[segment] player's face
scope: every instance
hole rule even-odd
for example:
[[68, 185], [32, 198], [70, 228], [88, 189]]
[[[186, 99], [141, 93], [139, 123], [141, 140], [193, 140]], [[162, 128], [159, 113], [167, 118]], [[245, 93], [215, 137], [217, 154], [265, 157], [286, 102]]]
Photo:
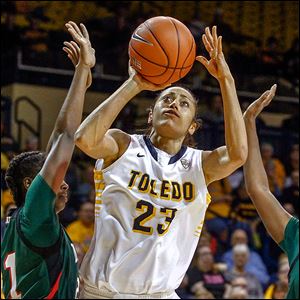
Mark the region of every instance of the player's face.
[[196, 128], [196, 124], [197, 123], [193, 122], [196, 111], [196, 103], [192, 95], [188, 91], [183, 88], [179, 87], [170, 87], [164, 91], [156, 102], [151, 116], [150, 117], [150, 121], [152, 121], [152, 125], [155, 130], [160, 136], [168, 138], [176, 139], [184, 137], [188, 133], [193, 134]]
[[68, 201], [68, 191], [69, 187], [67, 183], [64, 180], [60, 187], [60, 191], [57, 193], [55, 205], [55, 209], [57, 213], [58, 213], [64, 209], [66, 204]]

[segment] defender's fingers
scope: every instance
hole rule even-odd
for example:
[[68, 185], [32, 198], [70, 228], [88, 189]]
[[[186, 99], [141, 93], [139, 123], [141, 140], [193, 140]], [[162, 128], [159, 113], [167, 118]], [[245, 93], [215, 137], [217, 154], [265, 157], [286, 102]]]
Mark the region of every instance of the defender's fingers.
[[210, 31], [209, 27], [206, 27], [205, 29], [205, 33], [206, 37], [209, 42], [211, 46], [212, 48], [214, 44], [213, 42], [213, 38]]
[[67, 22], [72, 26], [77, 33], [78, 35], [82, 37], [83, 35], [80, 29], [76, 23], [72, 21]]
[[79, 58], [80, 53], [80, 49], [77, 43], [73, 41], [71, 41], [71, 43], [74, 47], [76, 50], [76, 54]]
[[74, 51], [75, 56], [76, 55], [76, 51], [77, 52], [74, 46], [69, 42], [64, 42], [64, 45], [68, 47], [73, 53]]
[[202, 35], [202, 40], [206, 50], [207, 50], [208, 53], [210, 53], [214, 50], [213, 49], [210, 44], [205, 34]]
[[222, 52], [222, 36], [219, 36], [217, 42], [218, 54], [221, 54]]
[[217, 29], [217, 26], [213, 26], [212, 29], [213, 44], [216, 49], [218, 45]]
[[82, 38], [75, 30], [71, 25], [66, 25], [67, 29], [71, 35], [74, 40], [78, 43], [80, 44], [82, 43], [81, 38]]
[[83, 35], [85, 38], [89, 40], [89, 34], [84, 24], [80, 23], [80, 27]]

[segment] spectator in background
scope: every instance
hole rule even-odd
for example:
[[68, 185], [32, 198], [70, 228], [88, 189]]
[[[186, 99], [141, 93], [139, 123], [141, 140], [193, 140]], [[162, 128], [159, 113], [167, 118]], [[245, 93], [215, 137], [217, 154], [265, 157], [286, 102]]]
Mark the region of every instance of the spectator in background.
[[94, 203], [88, 201], [81, 204], [78, 214], [78, 219], [74, 221], [70, 224], [67, 226], [66, 230], [73, 243], [79, 243], [82, 247], [84, 254], [86, 253], [88, 249], [93, 236], [94, 230]]
[[233, 278], [231, 282], [230, 281], [230, 286], [227, 292], [224, 296], [224, 299], [247, 299], [249, 298], [248, 291], [248, 284], [246, 278], [242, 276], [238, 276], [234, 278]]
[[[265, 265], [263, 261], [258, 253], [254, 251], [249, 249], [247, 252], [247, 259], [246, 264], [244, 267], [245, 271], [252, 274], [256, 276], [256, 277], [263, 286], [266, 286], [270, 278]], [[238, 245], [244, 245], [248, 247], [248, 237], [246, 231], [242, 229], [236, 229], [232, 234], [231, 239], [231, 243], [232, 249], [228, 250], [222, 257], [222, 261], [227, 264], [228, 269], [231, 270], [234, 268], [234, 253], [233, 249]]]
[[217, 94], [218, 95], [215, 95], [211, 98], [208, 99], [207, 104], [208, 109], [201, 117], [204, 121], [217, 125], [223, 124], [224, 120], [223, 104], [222, 100], [221, 95]]
[[288, 273], [290, 268], [287, 260], [281, 264], [279, 264], [279, 266], [277, 274], [277, 281], [268, 286], [268, 287], [265, 292], [264, 297], [266, 299], [284, 299], [288, 291]]
[[213, 182], [208, 186], [208, 190], [211, 196], [212, 200], [207, 210], [205, 217], [205, 221], [206, 227], [209, 233], [218, 240], [218, 250], [216, 254], [216, 260], [219, 260], [221, 255], [226, 251], [228, 247], [227, 242], [230, 228], [229, 227], [230, 220], [228, 219], [230, 214], [231, 207], [231, 203], [233, 199], [231, 194], [232, 190], [231, 186], [227, 177], [226, 178]]
[[295, 216], [299, 218], [299, 170], [293, 170], [290, 176], [291, 181], [291, 185], [290, 185], [284, 189], [281, 198], [281, 202], [283, 206], [290, 214]]
[[206, 290], [213, 295], [214, 298], [222, 298], [226, 288], [226, 281], [224, 276], [222, 272], [215, 268], [214, 263], [214, 257], [211, 250], [208, 246], [203, 246], [196, 250], [195, 257], [195, 264], [187, 271], [188, 279], [189, 289], [192, 293], [196, 295]]
[[261, 249], [261, 242], [259, 234], [259, 229], [260, 229], [259, 225], [261, 225], [261, 221], [259, 217], [255, 207], [248, 195], [246, 189], [244, 180], [242, 180], [238, 188], [233, 192], [234, 198], [231, 210], [230, 217], [232, 221], [232, 226], [231, 224], [233, 230], [237, 228], [244, 229], [248, 234], [248, 235], [252, 237], [253, 246], [257, 249]]
[[205, 111], [200, 111], [199, 116], [205, 125], [209, 128], [211, 133], [213, 133], [213, 138], [210, 138], [210, 147], [218, 147], [224, 144], [225, 140], [224, 139], [224, 119], [223, 104], [221, 96], [218, 94], [207, 98]]
[[261, 154], [263, 162], [268, 178], [270, 189], [270, 190], [275, 196], [279, 197], [281, 194], [284, 187], [285, 179], [286, 175], [285, 174], [285, 170], [283, 165], [279, 159], [273, 157], [274, 151], [274, 149], [272, 145], [268, 143], [262, 143], [261, 148]]
[[[291, 175], [293, 171], [298, 171], [299, 173], [299, 144], [294, 144], [291, 149], [288, 156], [288, 160], [285, 164], [285, 168], [287, 176], [286, 179], [285, 183], [285, 187], [289, 187], [292, 183], [292, 180]], [[298, 129], [298, 124], [297, 127]]]
[[3, 86], [7, 83], [6, 81], [9, 77], [10, 79], [14, 77], [15, 68], [16, 64], [16, 55], [20, 45], [20, 31], [16, 24], [16, 7], [15, 1], [1, 1], [1, 60], [2, 68], [6, 70], [1, 75], [1, 81]]
[[233, 259], [234, 263], [232, 268], [227, 272], [225, 274], [227, 281], [231, 281], [235, 278], [241, 276], [245, 277], [247, 281], [249, 298], [254, 299], [261, 299], [263, 296], [263, 292], [262, 287], [259, 281], [256, 276], [252, 273], [246, 271], [246, 266], [249, 260], [249, 247], [245, 244], [238, 244], [233, 247]]
[[283, 75], [285, 79], [286, 79], [295, 86], [295, 85], [299, 85], [299, 37], [295, 38], [290, 49], [285, 53], [284, 54], [285, 68], [282, 70], [284, 71]]
[[39, 7], [31, 13], [28, 17], [29, 26], [23, 30], [21, 37], [21, 43], [23, 47], [23, 58], [26, 62], [28, 64], [41, 66], [46, 65], [47, 61], [47, 57], [49, 56], [48, 51], [48, 32], [41, 28], [41, 23], [46, 17], [43, 12], [43, 8]]
[[267, 39], [266, 46], [262, 52], [261, 55], [262, 73], [266, 75], [270, 75], [274, 76], [279, 75], [277, 71], [282, 69], [282, 66], [283, 58], [279, 48], [279, 42], [277, 38], [273, 36], [272, 36]]
[[240, 185], [243, 180], [243, 171], [242, 167], [235, 171], [230, 175], [228, 177], [229, 182], [233, 190], [237, 189]]

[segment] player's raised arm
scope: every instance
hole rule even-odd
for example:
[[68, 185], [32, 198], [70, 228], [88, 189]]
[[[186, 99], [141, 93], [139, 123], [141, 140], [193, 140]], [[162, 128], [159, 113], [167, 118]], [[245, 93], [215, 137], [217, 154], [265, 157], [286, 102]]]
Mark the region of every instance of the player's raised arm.
[[280, 204], [271, 192], [269, 188], [268, 180], [262, 160], [260, 150], [259, 143], [256, 131], [256, 118], [265, 106], [267, 106], [274, 97], [276, 89], [276, 85], [273, 85], [271, 89], [267, 91], [258, 99], [251, 104], [244, 113], [244, 119], [246, 127], [248, 139], [248, 158], [244, 166], [244, 172], [246, 188], [265, 226], [269, 233], [276, 242], [279, 243], [283, 240], [286, 226], [291, 217]]
[[84, 153], [96, 159], [103, 158], [106, 165], [115, 160], [120, 156], [122, 151], [128, 146], [130, 139], [129, 135], [117, 129], [113, 129], [109, 130], [112, 124], [125, 105], [135, 96], [140, 92], [144, 90], [156, 91], [164, 88], [169, 85], [155, 85], [143, 79], [133, 68], [129, 67], [129, 78], [108, 98], [97, 107], [82, 123], [78, 129], [75, 136], [75, 143]]
[[[73, 153], [74, 146], [74, 135], [81, 121], [85, 94], [91, 76], [90, 73], [90, 68], [94, 66], [95, 62], [95, 52], [91, 45], [88, 33], [84, 25], [82, 24], [78, 27], [74, 22], [70, 21], [65, 25], [75, 41], [76, 42], [65, 44], [69, 50], [63, 49], [68, 53], [70, 58], [74, 63], [78, 61], [75, 68], [75, 71], [71, 85], [55, 124], [54, 130], [51, 136], [48, 149], [49, 153], [45, 163], [40, 173], [45, 180], [53, 190], [54, 192], [58, 192], [64, 178]], [[76, 47], [76, 43], [80, 46], [80, 51]]]
[[218, 80], [220, 87], [223, 101], [225, 130], [225, 146], [218, 148], [211, 152], [203, 152], [203, 166], [207, 185], [213, 181], [226, 177], [243, 164], [247, 157], [247, 141], [246, 132], [241, 110], [236, 91], [234, 79], [226, 62], [222, 49], [222, 37], [217, 35], [217, 29], [214, 25], [211, 33], [208, 27], [206, 28], [202, 38], [204, 45], [210, 56], [210, 60], [208, 60], [202, 56], [197, 56], [196, 60], [200, 61], [206, 68], [212, 76]]

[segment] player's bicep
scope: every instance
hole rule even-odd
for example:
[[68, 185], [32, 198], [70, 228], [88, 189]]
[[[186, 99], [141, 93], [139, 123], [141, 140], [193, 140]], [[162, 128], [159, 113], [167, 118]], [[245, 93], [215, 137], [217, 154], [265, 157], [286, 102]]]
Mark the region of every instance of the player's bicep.
[[85, 153], [90, 156], [96, 159], [103, 159], [108, 161], [117, 159], [122, 151], [123, 147], [130, 141], [130, 136], [126, 133], [118, 129], [109, 129], [105, 134], [101, 142], [93, 146], [75, 142], [78, 147]]
[[27, 239], [28, 239], [36, 246], [45, 246], [50, 245], [55, 242], [59, 235], [59, 223], [54, 207], [54, 203], [56, 196], [54, 192], [39, 173], [32, 182], [26, 194], [25, 203], [20, 216], [21, 220], [21, 229]]
[[62, 133], [56, 140], [54, 144], [53, 144], [44, 164], [40, 172], [40, 174], [50, 187], [56, 194], [60, 189], [61, 185], [63, 181], [72, 157], [73, 152], [75, 145], [72, 137], [66, 133]]
[[207, 186], [214, 181], [219, 180], [228, 176], [241, 165], [236, 162], [231, 161], [228, 154], [226, 146], [222, 146], [212, 151], [203, 151], [202, 158], [203, 164], [203, 170]]

